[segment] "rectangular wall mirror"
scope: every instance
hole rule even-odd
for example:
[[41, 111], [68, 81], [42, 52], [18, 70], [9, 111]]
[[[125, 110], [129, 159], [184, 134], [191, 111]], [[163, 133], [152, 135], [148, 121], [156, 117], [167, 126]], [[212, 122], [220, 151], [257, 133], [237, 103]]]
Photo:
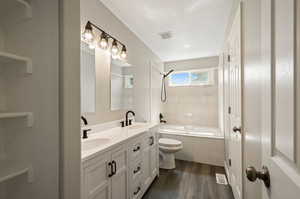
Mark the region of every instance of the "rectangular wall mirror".
[[129, 64], [120, 60], [116, 59], [111, 59], [110, 75], [111, 81], [111, 109], [112, 111], [121, 110], [125, 110], [132, 109], [133, 105], [133, 88], [134, 84], [133, 67]]
[[92, 113], [96, 112], [96, 78], [95, 57], [95, 49], [90, 49], [88, 45], [84, 42], [81, 42], [81, 65], [80, 69], [81, 79], [81, 113]]

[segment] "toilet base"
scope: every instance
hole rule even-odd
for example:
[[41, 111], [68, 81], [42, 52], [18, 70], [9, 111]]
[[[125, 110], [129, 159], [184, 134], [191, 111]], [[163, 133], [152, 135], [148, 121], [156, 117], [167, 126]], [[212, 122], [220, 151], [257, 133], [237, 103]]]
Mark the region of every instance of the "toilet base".
[[160, 167], [162, 169], [174, 169], [176, 168], [175, 159], [175, 154], [173, 153], [161, 153], [160, 160], [159, 168]]

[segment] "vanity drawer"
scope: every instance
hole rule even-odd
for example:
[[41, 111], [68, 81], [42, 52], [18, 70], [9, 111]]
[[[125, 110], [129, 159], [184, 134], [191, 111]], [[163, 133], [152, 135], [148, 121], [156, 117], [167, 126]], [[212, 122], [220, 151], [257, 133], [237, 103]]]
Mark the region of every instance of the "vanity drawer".
[[128, 150], [129, 158], [130, 160], [134, 160], [138, 158], [141, 158], [142, 150], [143, 146], [142, 137], [138, 137], [138, 138], [133, 140], [128, 146]]
[[142, 172], [142, 159], [138, 159], [134, 161], [133, 161], [131, 165], [130, 166], [130, 174], [129, 174], [131, 178], [130, 178], [133, 182], [137, 177], [141, 176]]
[[137, 199], [141, 198], [143, 190], [143, 182], [142, 184], [141, 178], [140, 178], [136, 180], [132, 185], [130, 192], [130, 199]]
[[143, 139], [143, 148], [151, 147], [152, 146], [156, 144], [156, 142], [155, 133], [151, 132], [147, 132]]

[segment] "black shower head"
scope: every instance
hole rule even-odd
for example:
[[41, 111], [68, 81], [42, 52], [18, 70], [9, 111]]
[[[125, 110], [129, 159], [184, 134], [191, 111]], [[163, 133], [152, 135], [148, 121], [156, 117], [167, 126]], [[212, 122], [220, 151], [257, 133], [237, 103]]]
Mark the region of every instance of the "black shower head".
[[169, 72], [164, 75], [165, 78], [171, 73], [175, 70], [171, 69]]

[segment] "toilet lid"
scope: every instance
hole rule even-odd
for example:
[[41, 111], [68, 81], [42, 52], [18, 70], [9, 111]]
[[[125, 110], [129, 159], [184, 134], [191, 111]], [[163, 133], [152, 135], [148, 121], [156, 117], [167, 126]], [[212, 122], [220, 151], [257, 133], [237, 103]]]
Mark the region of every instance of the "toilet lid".
[[159, 141], [159, 145], [167, 147], [174, 147], [181, 146], [182, 144], [182, 142], [177, 140], [166, 138], [160, 138]]

